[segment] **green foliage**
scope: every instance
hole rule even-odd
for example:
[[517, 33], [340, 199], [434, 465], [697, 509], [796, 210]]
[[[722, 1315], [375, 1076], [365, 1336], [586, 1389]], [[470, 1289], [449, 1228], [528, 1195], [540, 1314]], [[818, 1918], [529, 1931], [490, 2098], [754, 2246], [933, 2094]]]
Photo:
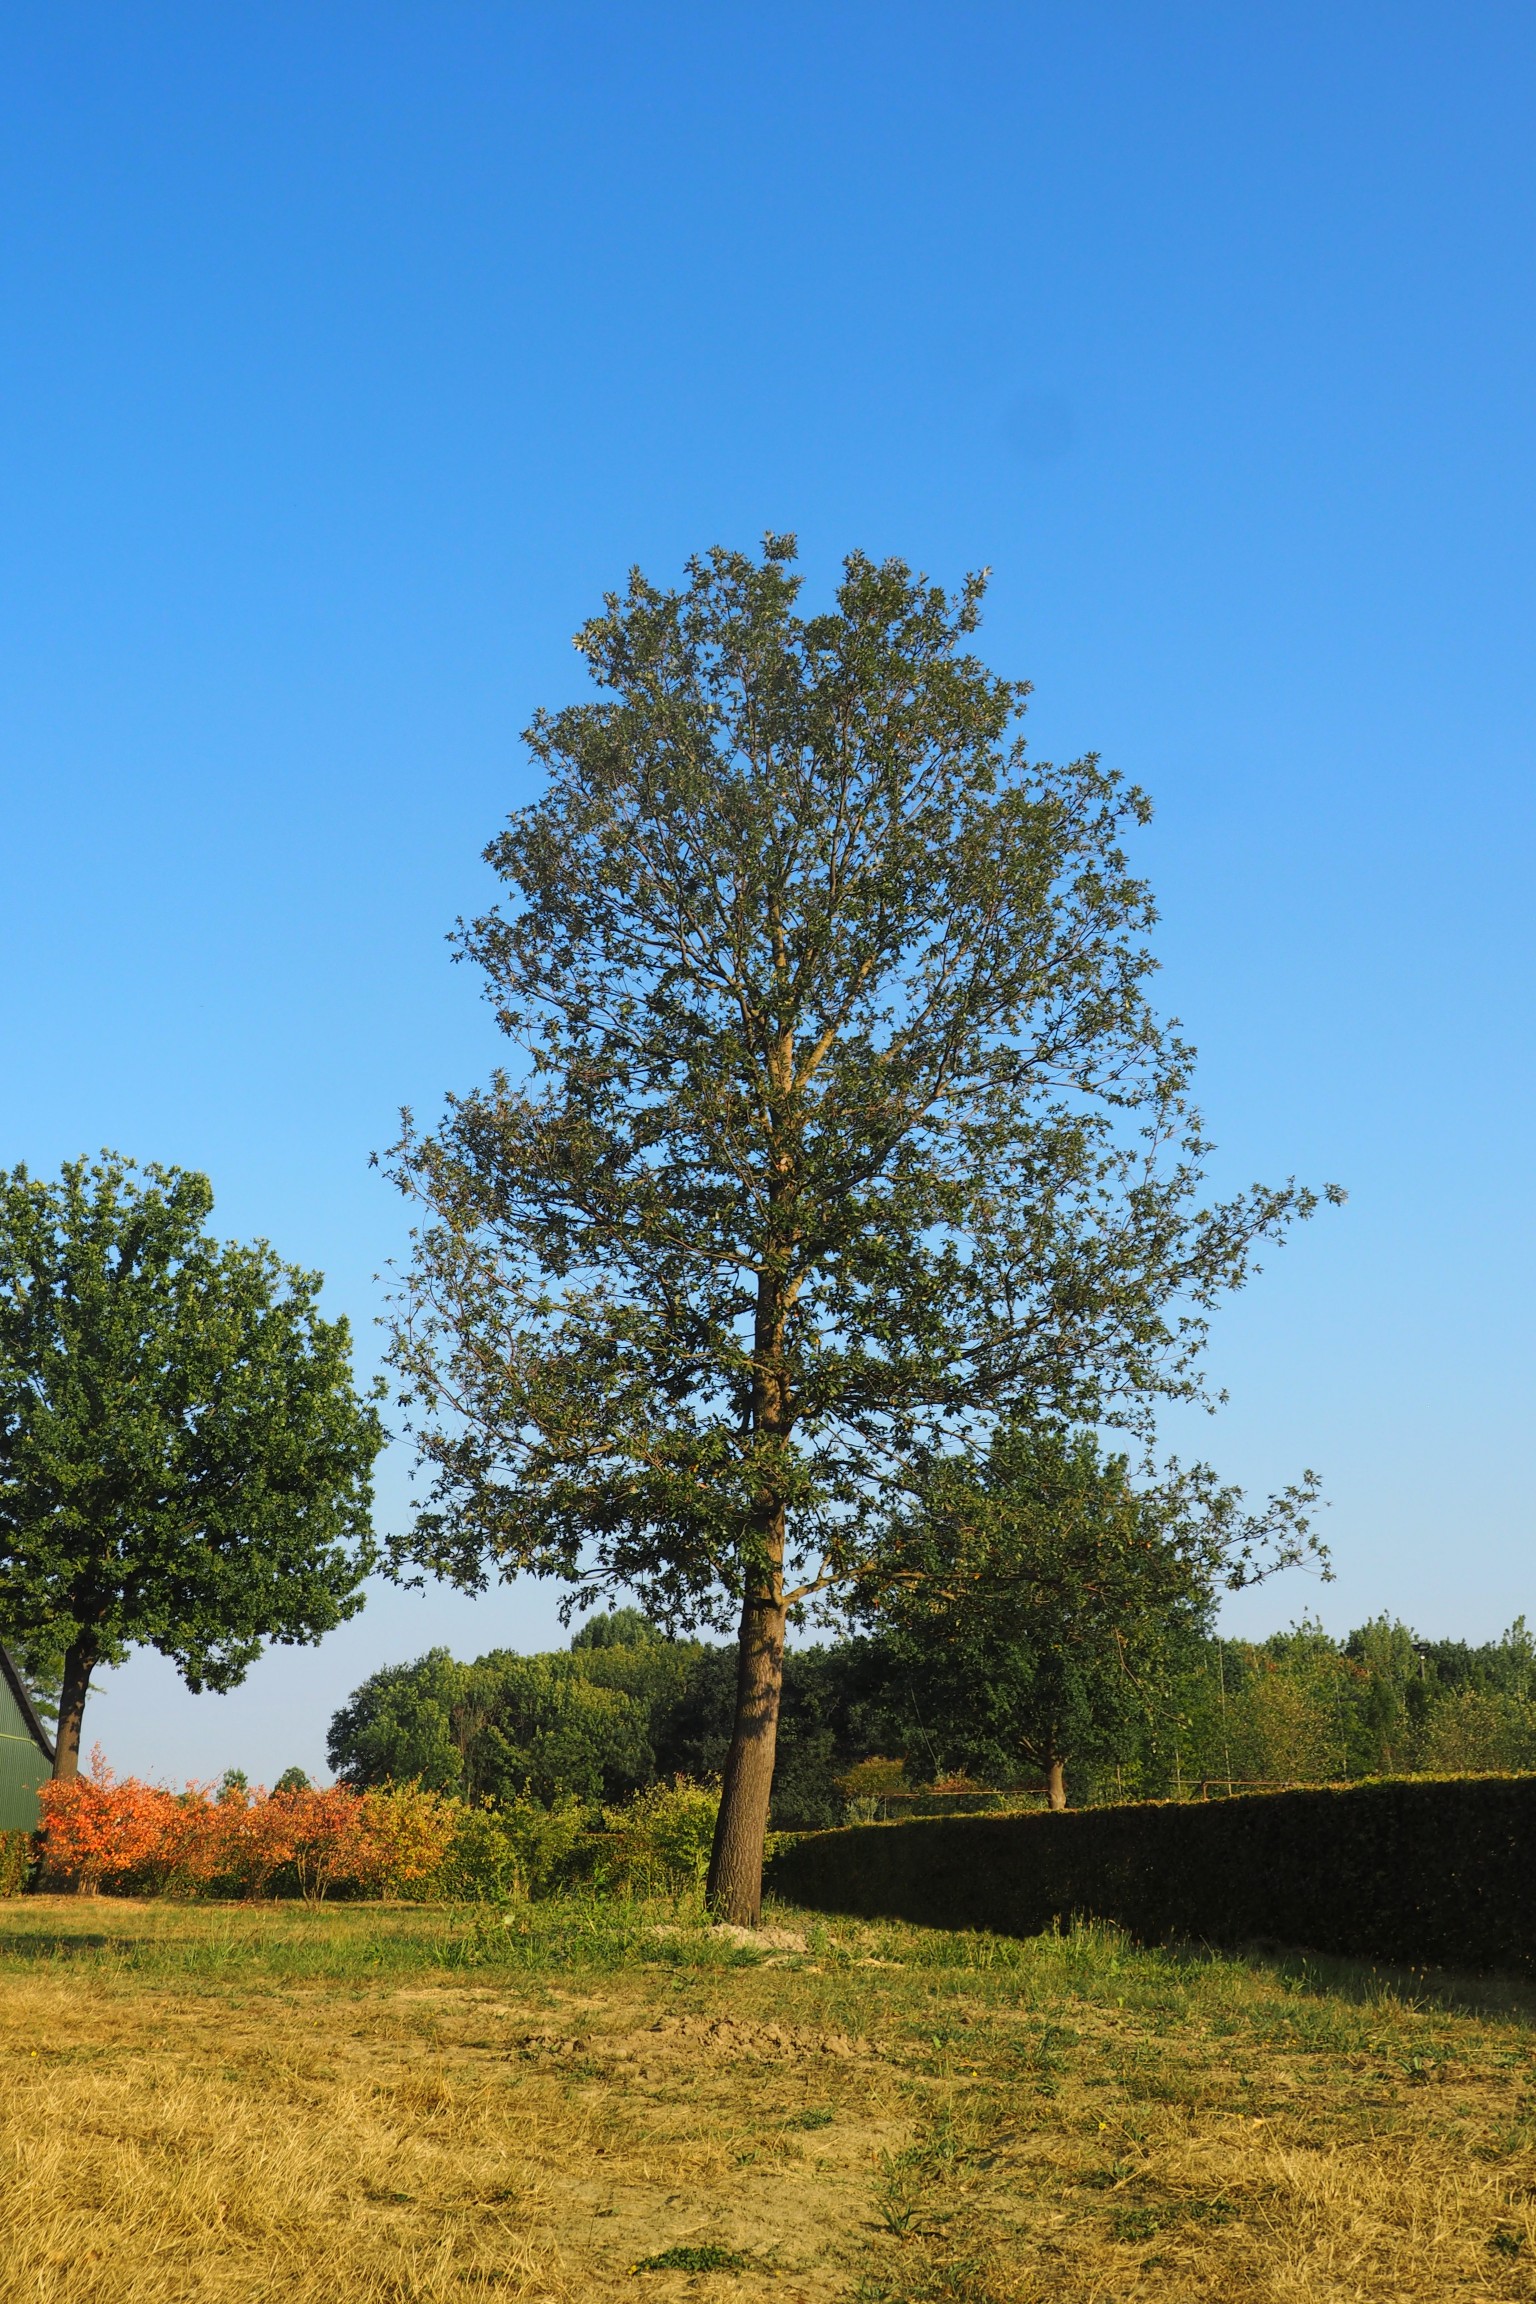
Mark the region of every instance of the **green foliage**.
[[621, 1880], [633, 1893], [682, 1892], [702, 1886], [708, 1867], [719, 1805], [719, 1786], [701, 1785], [680, 1777], [670, 1784], [651, 1785], [620, 1810], [606, 1810], [603, 1819], [616, 1843], [606, 1865], [609, 1880]]
[[464, 1785], [464, 1749], [474, 1711], [472, 1697], [478, 1668], [458, 1664], [446, 1649], [436, 1648], [412, 1664], [383, 1667], [368, 1678], [333, 1717], [328, 1736], [328, 1758], [341, 1779], [357, 1788], [411, 1780], [441, 1792], [461, 1792]]
[[1219, 1584], [1244, 1584], [1315, 1549], [1305, 1517], [1312, 1481], [1274, 1501], [1261, 1519], [1243, 1514], [1237, 1492], [1219, 1488], [1205, 1469], [1172, 1473], [1158, 1488], [1137, 1489], [1124, 1457], [1103, 1457], [1092, 1435], [1008, 1424], [996, 1429], [985, 1451], [940, 1458], [925, 1472], [916, 1506], [897, 1515], [872, 1570], [863, 1610], [874, 1628], [891, 1729], [922, 1720], [935, 1767], [966, 1770], [995, 1785], [1059, 1771], [1068, 1760], [1086, 1772], [1126, 1758], [1156, 1727], [1181, 1668], [1187, 1669]]
[[0, 1830], [0, 1898], [8, 1898], [20, 1895], [30, 1875], [35, 1859], [36, 1835], [24, 1829]]
[[353, 1390], [348, 1324], [319, 1315], [319, 1276], [282, 1264], [266, 1245], [220, 1244], [205, 1231], [213, 1196], [203, 1176], [103, 1157], [67, 1163], [56, 1183], [41, 1182], [21, 1167], [0, 1175], [0, 1627], [33, 1673], [62, 1677], [60, 1764], [72, 1766], [90, 1673], [141, 1643], [172, 1659], [192, 1689], [233, 1687], [267, 1641], [313, 1642], [362, 1605], [360, 1585], [371, 1563], [371, 1469], [385, 1436], [376, 1409]]
[[1395, 1773], [1520, 1769], [1536, 1762], [1536, 1676], [1531, 1639], [1522, 1618], [1497, 1641], [1477, 1647], [1455, 1642], [1425, 1642], [1394, 1620], [1378, 1617], [1337, 1642], [1310, 1622], [1258, 1644], [1227, 1640], [1207, 1642], [1174, 1695], [1157, 1765], [1138, 1769], [1135, 1788], [1164, 1791], [1209, 1785], [1319, 1782]]
[[[644, 1689], [659, 1676], [647, 1649], [613, 1648], [568, 1655], [519, 1656], [494, 1652], [471, 1665], [458, 1664], [443, 1650], [434, 1650], [414, 1665], [389, 1667], [370, 1677], [333, 1719], [328, 1741], [330, 1763], [354, 1786], [416, 1780], [433, 1789], [458, 1792], [470, 1800], [509, 1800], [528, 1792], [547, 1803], [569, 1794], [587, 1801], [618, 1797], [650, 1780], [654, 1767]], [[610, 1678], [634, 1682], [632, 1687], [608, 1685]], [[675, 1663], [660, 1677], [676, 1677]]]
[[[439, 1648], [410, 1665], [384, 1667], [360, 1686], [332, 1720], [327, 1749], [333, 1769], [354, 1787], [413, 1781], [476, 1801], [510, 1799], [528, 1788], [547, 1801], [569, 1794], [586, 1801], [616, 1801], [655, 1778], [718, 1778], [730, 1745], [737, 1668], [733, 1650], [655, 1638], [576, 1645], [567, 1653], [524, 1658], [495, 1652], [466, 1666]], [[834, 1649], [795, 1650], [787, 1656], [774, 1800], [775, 1824], [808, 1829], [840, 1820], [843, 1806], [834, 1778], [857, 1740], [867, 1673], [865, 1645], [850, 1642]]]
[[548, 1894], [570, 1882], [574, 1858], [588, 1832], [588, 1811], [583, 1801], [568, 1795], [546, 1804], [527, 1796], [517, 1796], [496, 1807], [486, 1804], [465, 1809], [459, 1818], [454, 1840], [438, 1882], [439, 1892], [451, 1900], [499, 1902]]
[[528, 1794], [461, 1810], [452, 1845], [435, 1885], [436, 1893], [450, 1900], [497, 1902], [540, 1898], [579, 1888], [624, 1896], [677, 1895], [698, 1889], [707, 1867], [719, 1797], [717, 1788], [681, 1780], [653, 1785], [596, 1813], [582, 1800], [569, 1794], [546, 1803]]
[[802, 1837], [775, 1854], [769, 1884], [786, 1898], [826, 1911], [1028, 1936], [1084, 1916], [1116, 1923], [1146, 1941], [1188, 1940], [1229, 1945], [1268, 1940], [1351, 1957], [1474, 1969], [1536, 1971], [1536, 1909], [1528, 1889], [1536, 1849], [1536, 1777], [1371, 1781], [1350, 1787], [1046, 1814], [931, 1819]]
[[529, 1657], [503, 1660], [496, 1707], [477, 1741], [474, 1792], [503, 1800], [525, 1791], [548, 1802], [567, 1791], [589, 1801], [635, 1789], [649, 1778], [653, 1765], [646, 1708], [624, 1691], [594, 1683], [572, 1669], [566, 1658]]
[[658, 1646], [665, 1638], [665, 1633], [642, 1611], [629, 1606], [595, 1614], [584, 1623], [573, 1636], [570, 1647], [575, 1651]]
[[421, 1217], [394, 1328], [393, 1357], [432, 1491], [396, 1559], [475, 1589], [525, 1570], [642, 1593], [671, 1620], [714, 1621], [743, 1601], [743, 1724], [726, 1768], [732, 1909], [754, 1910], [784, 1611], [865, 1571], [885, 1526], [888, 1491], [920, 1456], [995, 1414], [1146, 1424], [1157, 1397], [1196, 1398], [1207, 1313], [1247, 1275], [1252, 1250], [1315, 1204], [1292, 1186], [1202, 1206], [1203, 1131], [1189, 1099], [1191, 1053], [1149, 1008], [1151, 899], [1120, 844], [1149, 806], [1091, 756], [1062, 767], [1028, 758], [1020, 726], [1027, 684], [996, 677], [970, 652], [984, 581], [949, 597], [901, 563], [850, 555], [831, 612], [802, 618], [792, 538], [768, 537], [760, 560], [720, 549], [690, 563], [681, 589], [658, 591], [637, 572], [577, 637], [600, 697], [535, 719], [527, 739], [549, 782], [486, 851], [512, 901], [464, 929], [460, 940], [529, 1069], [452, 1102], [435, 1134], [405, 1126], [392, 1174]]

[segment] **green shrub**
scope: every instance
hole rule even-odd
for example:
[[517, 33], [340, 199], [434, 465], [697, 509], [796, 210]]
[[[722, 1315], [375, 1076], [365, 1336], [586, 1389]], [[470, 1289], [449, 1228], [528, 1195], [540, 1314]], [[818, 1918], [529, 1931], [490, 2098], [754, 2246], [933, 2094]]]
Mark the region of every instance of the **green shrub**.
[[1223, 1800], [997, 1816], [932, 1818], [803, 1836], [774, 1854], [768, 1882], [781, 1895], [816, 1909], [1020, 1935], [1039, 1933], [1080, 1916], [1116, 1922], [1144, 1940], [1195, 1940], [1227, 1945], [1267, 1940], [1350, 1957], [1489, 1970], [1536, 1971], [1536, 1903], [1529, 1886], [1536, 1859], [1536, 1775], [1384, 1780], [1333, 1788], [1264, 1793]]
[[652, 1785], [619, 1808], [603, 1811], [609, 1845], [602, 1860], [602, 1885], [627, 1889], [632, 1893], [684, 1893], [701, 1885], [707, 1872], [720, 1796], [717, 1785], [702, 1785], [681, 1777], [668, 1784]]
[[500, 1902], [546, 1894], [570, 1883], [575, 1855], [587, 1834], [588, 1811], [580, 1800], [569, 1796], [548, 1806], [525, 1794], [505, 1800], [498, 1806], [485, 1805], [461, 1810], [451, 1848], [438, 1877], [438, 1892], [454, 1901]]
[[34, 1860], [34, 1834], [24, 1829], [0, 1830], [0, 1898], [16, 1897], [22, 1893]]

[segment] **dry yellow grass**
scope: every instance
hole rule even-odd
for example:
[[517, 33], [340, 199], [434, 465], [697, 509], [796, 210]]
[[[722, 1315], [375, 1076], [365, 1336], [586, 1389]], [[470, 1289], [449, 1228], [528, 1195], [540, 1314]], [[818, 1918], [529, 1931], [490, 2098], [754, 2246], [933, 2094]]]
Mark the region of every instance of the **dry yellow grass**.
[[[897, 2304], [1100, 2304], [1131, 2295], [1274, 2304], [1536, 2296], [1536, 2040], [1521, 1993], [1485, 1992], [1480, 2006], [1350, 1973], [1140, 1952], [1100, 1932], [1023, 1944], [778, 1916], [806, 1938], [760, 1952], [642, 1914], [537, 1906], [500, 1919], [361, 1907], [316, 1913], [34, 1899], [0, 1908], [0, 2297], [33, 2304], [464, 2303], [471, 2299], [778, 2297]], [[745, 2259], [735, 2270], [632, 2269], [666, 2251], [715, 2248]]]

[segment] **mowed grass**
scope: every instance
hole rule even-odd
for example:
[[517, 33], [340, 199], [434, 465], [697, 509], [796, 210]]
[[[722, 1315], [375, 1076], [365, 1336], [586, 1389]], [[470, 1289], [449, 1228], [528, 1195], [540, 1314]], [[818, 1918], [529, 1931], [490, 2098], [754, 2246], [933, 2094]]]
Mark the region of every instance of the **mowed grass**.
[[850, 2304], [1088, 2304], [1124, 2296], [1274, 2301], [1536, 2297], [1536, 2033], [1521, 1989], [1386, 1978], [1341, 1966], [1138, 1950], [1106, 1930], [1024, 1941], [770, 1915], [778, 1939], [746, 1948], [676, 1913], [555, 1902], [491, 1915], [390, 1907], [251, 1908], [32, 1898], [0, 1906], [0, 2296], [33, 2304], [174, 2304], [182, 2298], [460, 2304], [479, 2298], [847, 2298]]

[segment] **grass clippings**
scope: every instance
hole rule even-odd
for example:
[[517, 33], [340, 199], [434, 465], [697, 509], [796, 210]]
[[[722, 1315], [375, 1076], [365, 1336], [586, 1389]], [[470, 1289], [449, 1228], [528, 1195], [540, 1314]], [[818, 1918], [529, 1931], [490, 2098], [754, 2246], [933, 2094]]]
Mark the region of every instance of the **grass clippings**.
[[1, 2296], [38, 2304], [448, 2304], [635, 2297], [666, 2304], [747, 2296], [761, 2279], [795, 2304], [1110, 2304], [1123, 2297], [1235, 2304], [1430, 2304], [1536, 2298], [1536, 2005], [1525, 1989], [1386, 1975], [1330, 1963], [1141, 1950], [1099, 1928], [1026, 1941], [774, 1915], [804, 1946], [764, 1954], [674, 1914], [570, 1901], [488, 1913], [355, 1905], [317, 1911], [33, 1898], [0, 1905], [0, 2193], [7, 2210]]

